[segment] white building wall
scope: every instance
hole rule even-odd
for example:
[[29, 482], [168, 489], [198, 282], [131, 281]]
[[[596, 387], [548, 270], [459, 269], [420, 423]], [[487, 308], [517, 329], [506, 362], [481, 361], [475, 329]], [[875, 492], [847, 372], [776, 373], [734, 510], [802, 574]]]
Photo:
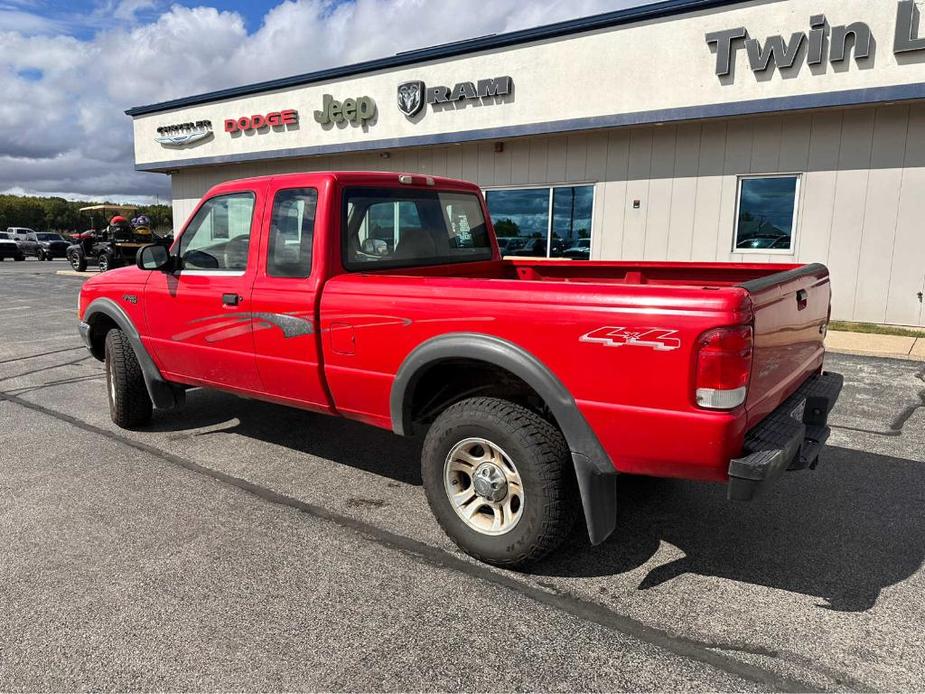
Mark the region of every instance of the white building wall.
[[[516, 187], [540, 184], [595, 183], [592, 237], [592, 256], [599, 259], [762, 262], [824, 262], [834, 277], [833, 317], [837, 319], [911, 325], [925, 325], [925, 313], [918, 293], [925, 290], [925, 103], [850, 109], [633, 128], [511, 140], [497, 154], [491, 142], [391, 151], [387, 160], [375, 152], [239, 164], [184, 170], [173, 175], [174, 218], [179, 227], [208, 188], [221, 181], [255, 175], [314, 170], [390, 170], [448, 176], [475, 181], [483, 187]], [[732, 253], [738, 175], [764, 173], [800, 173], [802, 177], [794, 255]]]

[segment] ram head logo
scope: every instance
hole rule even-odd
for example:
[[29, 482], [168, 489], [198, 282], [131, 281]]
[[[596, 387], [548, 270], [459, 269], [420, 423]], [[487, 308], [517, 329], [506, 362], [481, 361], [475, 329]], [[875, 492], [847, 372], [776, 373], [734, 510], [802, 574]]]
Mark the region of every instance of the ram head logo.
[[398, 106], [402, 113], [409, 117], [412, 117], [419, 113], [424, 104], [424, 85], [423, 81], [409, 81], [398, 86]]

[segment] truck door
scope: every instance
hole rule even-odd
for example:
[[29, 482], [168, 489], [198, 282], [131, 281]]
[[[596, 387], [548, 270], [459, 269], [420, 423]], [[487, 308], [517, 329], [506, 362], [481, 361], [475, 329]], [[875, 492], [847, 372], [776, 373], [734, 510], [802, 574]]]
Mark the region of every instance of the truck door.
[[258, 235], [262, 190], [244, 190], [219, 194], [203, 202], [172, 249], [179, 258], [180, 268], [173, 273], [153, 272], [145, 286], [145, 303], [148, 335], [154, 352], [166, 377], [177, 376], [180, 381], [257, 392], [261, 389], [254, 356], [254, 315], [250, 300], [256, 270], [258, 243], [250, 243]]
[[321, 255], [315, 247], [315, 232], [320, 192], [314, 187], [285, 187], [285, 182], [271, 183], [266, 199], [273, 203], [264, 216], [268, 218], [261, 246], [260, 262], [253, 287], [252, 306], [259, 319], [254, 325], [254, 338], [257, 367], [265, 392], [275, 399], [311, 409], [328, 411], [330, 406], [323, 380], [319, 352], [320, 341], [316, 331], [315, 316], [323, 279], [323, 265]]

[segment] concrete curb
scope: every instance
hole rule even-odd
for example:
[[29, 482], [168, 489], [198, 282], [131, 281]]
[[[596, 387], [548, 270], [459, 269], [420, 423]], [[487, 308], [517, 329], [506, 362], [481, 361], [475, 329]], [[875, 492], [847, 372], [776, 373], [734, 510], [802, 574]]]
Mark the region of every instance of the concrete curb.
[[912, 361], [925, 361], [925, 337], [921, 338], [887, 335], [833, 331], [829, 331], [826, 340], [826, 348], [828, 352], [865, 356], [893, 358]]
[[54, 273], [59, 276], [76, 277], [84, 279], [88, 279], [100, 273], [98, 270], [88, 270], [87, 271], [79, 272], [72, 270], [59, 270]]

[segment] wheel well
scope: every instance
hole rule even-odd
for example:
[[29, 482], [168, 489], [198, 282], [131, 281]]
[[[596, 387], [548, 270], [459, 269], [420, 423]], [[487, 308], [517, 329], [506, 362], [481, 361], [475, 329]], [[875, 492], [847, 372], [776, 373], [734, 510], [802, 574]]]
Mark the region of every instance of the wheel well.
[[404, 413], [408, 433], [415, 434], [423, 433], [439, 414], [455, 403], [468, 398], [477, 396], [497, 397], [523, 405], [559, 427], [542, 397], [526, 382], [506, 369], [490, 363], [473, 359], [460, 358], [442, 360], [429, 365], [416, 375], [410, 384], [405, 398]]
[[98, 360], [103, 361], [105, 357], [105, 342], [106, 336], [111, 329], [118, 328], [118, 324], [109, 316], [103, 313], [96, 313], [90, 318], [89, 323], [91, 327], [90, 332], [90, 337], [91, 345], [90, 350], [93, 356]]

